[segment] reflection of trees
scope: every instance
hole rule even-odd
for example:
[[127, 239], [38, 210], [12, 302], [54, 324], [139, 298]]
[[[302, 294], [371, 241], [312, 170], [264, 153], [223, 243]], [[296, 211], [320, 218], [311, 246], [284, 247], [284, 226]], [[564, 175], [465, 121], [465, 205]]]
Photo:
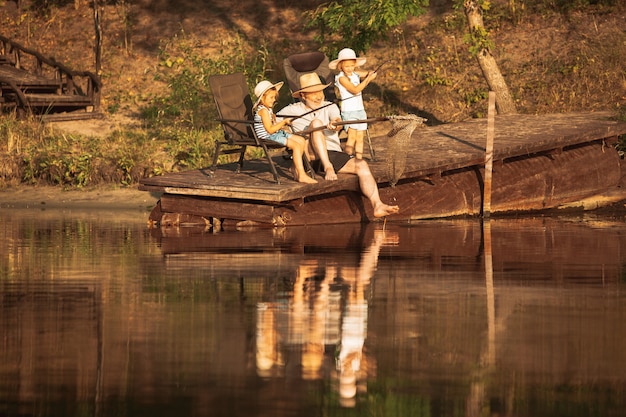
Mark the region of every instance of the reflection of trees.
[[[365, 340], [367, 335], [367, 306], [366, 291], [375, 272], [381, 246], [399, 243], [396, 233], [377, 230], [370, 244], [362, 253], [358, 265], [343, 264], [334, 260], [324, 262], [308, 258], [301, 262], [296, 272], [293, 289], [285, 306], [279, 302], [257, 303], [256, 359], [257, 373], [261, 376], [276, 376], [282, 374], [288, 366], [285, 358], [294, 352], [299, 352], [299, 377], [308, 380], [318, 380], [330, 374], [336, 377], [341, 400], [343, 405], [352, 405], [358, 392], [366, 390], [365, 380], [368, 375], [368, 361], [364, 351]], [[326, 353], [336, 352], [334, 369], [327, 365]], [[335, 347], [327, 350], [327, 345]]]

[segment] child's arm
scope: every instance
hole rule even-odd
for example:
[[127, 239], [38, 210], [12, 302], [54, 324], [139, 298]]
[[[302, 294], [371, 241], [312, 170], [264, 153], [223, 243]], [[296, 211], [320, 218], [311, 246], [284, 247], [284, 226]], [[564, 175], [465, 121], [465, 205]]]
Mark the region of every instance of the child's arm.
[[349, 79], [349, 78], [345, 76], [341, 76], [338, 81], [347, 90], [354, 95], [361, 93], [370, 82], [376, 78], [376, 72], [368, 72], [360, 71], [356, 73], [361, 77], [363, 76], [361, 74], [365, 75], [365, 77], [361, 83], [355, 86]]
[[282, 129], [290, 124], [290, 119], [285, 119], [280, 122], [274, 123], [267, 108], [262, 108], [258, 111], [265, 129], [270, 135], [275, 133]]

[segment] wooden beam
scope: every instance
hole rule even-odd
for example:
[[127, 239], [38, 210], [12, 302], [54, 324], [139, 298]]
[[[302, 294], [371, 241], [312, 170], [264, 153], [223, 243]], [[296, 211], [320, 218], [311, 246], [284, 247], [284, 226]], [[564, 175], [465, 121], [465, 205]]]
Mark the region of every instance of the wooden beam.
[[160, 204], [162, 212], [177, 213], [187, 213], [200, 216], [258, 221], [264, 223], [273, 223], [274, 207], [270, 205], [249, 203], [238, 201], [233, 201], [205, 198], [190, 196], [163, 194], [160, 199]]
[[485, 159], [485, 170], [483, 192], [483, 217], [487, 218], [490, 217], [491, 211], [492, 174], [493, 168], [493, 152], [495, 129], [494, 130], [495, 118], [495, 93], [490, 90], [488, 104], [487, 137]]

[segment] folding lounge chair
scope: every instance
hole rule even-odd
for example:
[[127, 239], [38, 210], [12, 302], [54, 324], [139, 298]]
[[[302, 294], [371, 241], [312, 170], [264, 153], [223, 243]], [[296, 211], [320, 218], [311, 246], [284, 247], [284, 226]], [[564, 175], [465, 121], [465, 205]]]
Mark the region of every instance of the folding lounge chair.
[[332, 83], [329, 87], [324, 90], [326, 100], [335, 102], [336, 98], [334, 87], [334, 75], [329, 66], [329, 59], [323, 52], [316, 51], [314, 52], [308, 52], [291, 55], [283, 60], [283, 66], [288, 85], [292, 93], [300, 89], [299, 79], [302, 74], [314, 72], [318, 74], [323, 83]]
[[[313, 72], [317, 73], [323, 83], [330, 83], [331, 85], [324, 90], [325, 98], [327, 101], [338, 102], [334, 85], [334, 74], [329, 67], [329, 59], [324, 53], [317, 51], [309, 52], [294, 54], [284, 59], [283, 66], [288, 85], [292, 93], [300, 89], [299, 79], [302, 74]], [[376, 160], [375, 154], [368, 129], [366, 131], [365, 137], [372, 160]]]
[[[242, 169], [247, 146], [259, 147], [263, 149], [276, 183], [280, 184], [280, 180], [274, 163], [268, 151], [271, 148], [284, 148], [284, 146], [272, 141], [261, 140], [256, 136], [253, 126], [253, 105], [244, 74], [240, 73], [223, 75], [213, 75], [209, 77], [209, 82], [217, 108], [218, 113], [224, 132], [224, 140], [216, 142], [215, 154], [213, 159], [212, 170], [216, 170], [219, 154], [227, 154], [240, 153], [237, 172]], [[223, 145], [233, 146], [232, 149], [222, 150]]]

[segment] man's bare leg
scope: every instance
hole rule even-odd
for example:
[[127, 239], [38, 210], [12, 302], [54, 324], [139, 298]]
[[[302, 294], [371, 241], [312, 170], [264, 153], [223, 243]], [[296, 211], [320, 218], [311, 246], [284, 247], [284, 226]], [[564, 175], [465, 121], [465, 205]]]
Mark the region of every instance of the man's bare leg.
[[378, 218], [398, 213], [400, 208], [396, 205], [388, 205], [382, 202], [380, 198], [377, 184], [372, 174], [366, 161], [355, 159], [351, 159], [339, 172], [343, 172], [356, 174], [358, 176], [360, 188], [365, 197], [369, 199], [372, 205], [374, 213], [374, 217]]
[[[322, 131], [314, 131], [311, 136], [312, 147], [315, 154], [316, 158], [320, 160], [325, 173], [325, 180], [333, 181], [337, 180], [337, 176], [335, 172], [332, 164], [329, 159], [328, 152], [326, 145], [326, 139]], [[323, 126], [323, 124], [317, 119], [312, 122], [310, 127], [313, 128]]]

